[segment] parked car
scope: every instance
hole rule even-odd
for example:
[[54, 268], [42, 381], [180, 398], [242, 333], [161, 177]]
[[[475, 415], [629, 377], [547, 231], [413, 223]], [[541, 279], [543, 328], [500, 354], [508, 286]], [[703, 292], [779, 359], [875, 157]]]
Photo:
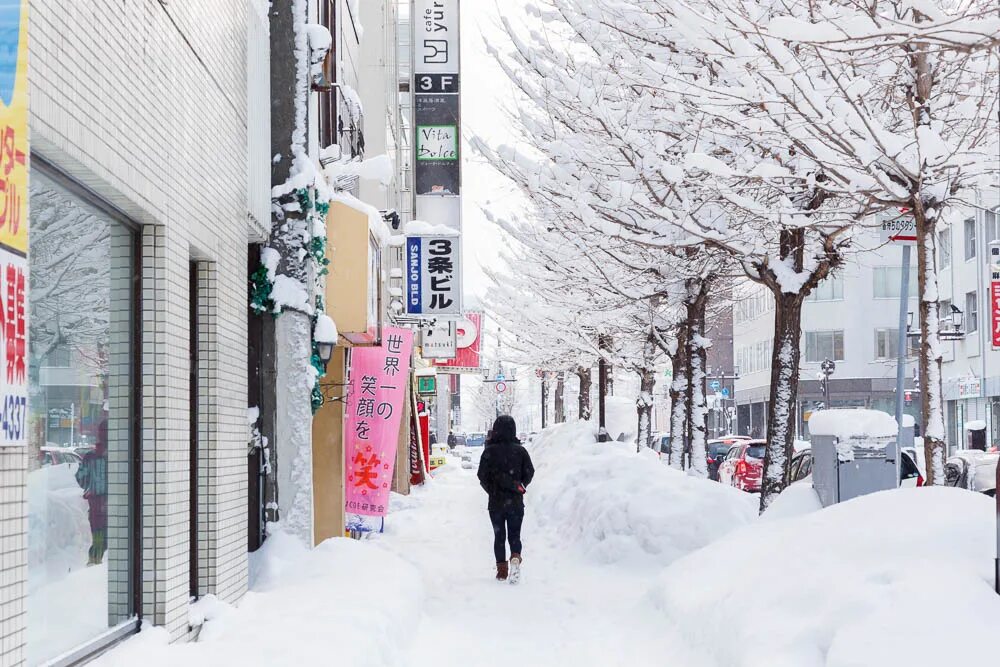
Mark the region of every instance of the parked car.
[[811, 449], [801, 448], [793, 456], [791, 464], [790, 482], [793, 483], [801, 481], [811, 476], [812, 468], [812, 461]]
[[998, 463], [1000, 459], [1000, 452], [988, 452], [980, 450], [959, 450], [946, 460], [945, 467], [945, 485], [966, 489], [995, 497], [997, 491], [996, 486], [996, 475]]
[[485, 445], [486, 433], [482, 432], [467, 433], [465, 445], [469, 447], [482, 447]]
[[724, 484], [728, 484], [743, 491], [760, 492], [764, 458], [767, 440], [754, 440], [742, 441], [732, 446], [719, 466], [719, 481]]
[[42, 466], [55, 465], [59, 464], [80, 463], [82, 459], [80, 455], [68, 448], [54, 447], [40, 447], [39, 460]]
[[727, 435], [716, 439], [708, 440], [706, 447], [706, 455], [709, 478], [716, 481], [719, 481], [719, 467], [730, 449], [735, 444], [750, 440], [748, 436]]

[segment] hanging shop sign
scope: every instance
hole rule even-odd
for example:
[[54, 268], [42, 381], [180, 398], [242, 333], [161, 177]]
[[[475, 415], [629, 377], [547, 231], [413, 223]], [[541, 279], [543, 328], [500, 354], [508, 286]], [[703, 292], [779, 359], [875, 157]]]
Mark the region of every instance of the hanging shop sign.
[[991, 265], [990, 268], [990, 311], [991, 333], [991, 342], [994, 349], [1000, 348], [1000, 243], [995, 241], [990, 244]]
[[413, 77], [414, 184], [416, 199], [416, 218], [461, 229], [461, 193], [460, 74], [460, 17], [459, 0], [414, 0]]
[[481, 357], [481, 336], [484, 320], [484, 314], [480, 311], [468, 311], [456, 322], [457, 334], [457, 351], [454, 359], [434, 363], [438, 368], [450, 373], [478, 373], [482, 372]]
[[350, 381], [346, 405], [347, 415], [345, 426], [345, 461], [347, 469], [345, 508], [348, 513], [371, 516], [384, 516], [387, 510], [395, 460], [395, 453], [402, 416], [404, 411], [405, 389], [408, 381], [413, 339], [412, 330], [400, 328], [385, 328], [382, 333], [383, 346], [377, 347], [359, 347], [351, 351]]
[[462, 290], [460, 253], [461, 249], [460, 237], [452, 235], [407, 236], [405, 257], [406, 267], [406, 310], [408, 314], [427, 315], [457, 315], [461, 313]]
[[28, 320], [27, 303], [28, 281], [28, 158], [29, 152], [28, 129], [28, 83], [27, 79], [28, 39], [28, 0], [10, 0], [0, 10], [0, 138], [0, 335], [4, 339], [0, 343], [0, 387], [0, 446], [24, 446], [26, 441]]
[[435, 375], [422, 375], [416, 377], [417, 383], [417, 391], [418, 395], [427, 396], [434, 396], [437, 392], [437, 379]]
[[958, 399], [975, 398], [979, 398], [982, 394], [982, 383], [980, 378], [976, 377], [966, 377], [958, 380]]
[[445, 360], [454, 358], [457, 350], [457, 325], [455, 320], [436, 319], [422, 322], [420, 326], [421, 340], [421, 358], [426, 359], [438, 359]]

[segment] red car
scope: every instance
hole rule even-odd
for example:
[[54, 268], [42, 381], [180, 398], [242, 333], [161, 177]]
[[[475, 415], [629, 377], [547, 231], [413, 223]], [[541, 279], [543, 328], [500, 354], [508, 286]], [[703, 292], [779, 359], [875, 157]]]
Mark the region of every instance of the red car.
[[732, 446], [719, 466], [719, 481], [747, 492], [760, 492], [766, 444], [766, 440], [750, 440], [744, 442], [740, 442]]

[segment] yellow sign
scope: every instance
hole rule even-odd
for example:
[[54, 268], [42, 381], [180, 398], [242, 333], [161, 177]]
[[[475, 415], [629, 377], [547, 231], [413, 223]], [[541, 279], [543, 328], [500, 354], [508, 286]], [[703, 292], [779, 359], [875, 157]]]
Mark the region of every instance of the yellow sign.
[[28, 249], [28, 162], [29, 148], [28, 123], [28, 0], [9, 0], [0, 4], [0, 247], [24, 257]]

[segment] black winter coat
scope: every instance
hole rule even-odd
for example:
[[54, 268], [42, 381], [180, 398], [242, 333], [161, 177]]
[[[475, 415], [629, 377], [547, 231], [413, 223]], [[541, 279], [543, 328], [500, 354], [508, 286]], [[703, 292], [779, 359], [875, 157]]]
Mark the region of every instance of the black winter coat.
[[532, 481], [534, 470], [529, 454], [523, 446], [510, 442], [502, 442], [487, 445], [480, 459], [478, 475], [481, 486], [489, 495], [488, 509], [496, 510], [514, 506], [522, 508], [524, 491], [518, 489], [519, 485], [523, 489]]

